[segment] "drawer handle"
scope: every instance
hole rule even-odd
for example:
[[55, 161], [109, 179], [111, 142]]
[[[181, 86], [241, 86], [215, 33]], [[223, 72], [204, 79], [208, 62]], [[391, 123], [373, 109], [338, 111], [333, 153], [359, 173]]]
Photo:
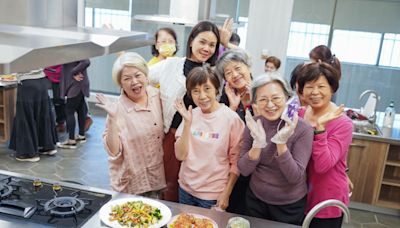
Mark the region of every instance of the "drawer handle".
[[367, 146], [365, 145], [359, 144], [351, 143], [350, 146], [359, 147], [364, 148]]

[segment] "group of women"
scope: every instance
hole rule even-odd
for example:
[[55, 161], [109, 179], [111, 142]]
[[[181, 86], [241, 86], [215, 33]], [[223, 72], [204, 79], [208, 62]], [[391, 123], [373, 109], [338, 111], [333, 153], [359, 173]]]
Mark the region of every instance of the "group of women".
[[[104, 142], [109, 158], [111, 182], [114, 190], [178, 202], [191, 205], [238, 213], [293, 224], [301, 224], [306, 213], [319, 202], [329, 199], [338, 199], [347, 204], [349, 189], [345, 171], [347, 151], [352, 137], [352, 122], [342, 114], [343, 108], [330, 101], [339, 87], [340, 71], [319, 59], [298, 69], [294, 83], [298, 97], [305, 103], [293, 116], [287, 110], [287, 102], [293, 95], [286, 81], [276, 72], [268, 72], [253, 78], [250, 69], [250, 59], [244, 50], [238, 49], [229, 43], [232, 21], [228, 19], [220, 30], [214, 23], [203, 21], [194, 26], [188, 38], [185, 57], [173, 57], [176, 49], [176, 36], [168, 32], [157, 37], [174, 37], [168, 43], [175, 47], [169, 47], [168, 57], [161, 57], [159, 62], [149, 67], [141, 56], [135, 53], [125, 53], [116, 60], [111, 77], [121, 89], [121, 94], [117, 102], [110, 102], [104, 95], [98, 95], [98, 105], [108, 113]], [[311, 223], [311, 227], [341, 227], [342, 213], [334, 208], [327, 208], [320, 211]], [[218, 60], [218, 51], [221, 44], [228, 49]], [[156, 41], [154, 47], [160, 56], [164, 52], [159, 50], [162, 42]]]

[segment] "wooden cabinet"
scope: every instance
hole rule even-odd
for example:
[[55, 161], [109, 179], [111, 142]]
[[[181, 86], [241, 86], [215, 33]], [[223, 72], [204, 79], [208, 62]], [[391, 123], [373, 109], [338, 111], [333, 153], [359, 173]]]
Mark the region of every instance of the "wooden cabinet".
[[351, 199], [353, 201], [371, 204], [376, 204], [378, 197], [385, 165], [386, 158], [388, 153], [389, 144], [387, 143], [365, 140], [354, 139], [349, 150], [347, 164], [349, 170], [348, 174], [354, 185], [353, 193]]
[[10, 137], [12, 124], [15, 113], [16, 93], [16, 87], [14, 86], [12, 87], [0, 87], [0, 142], [4, 142], [8, 140], [9, 140]]
[[352, 143], [349, 150], [347, 164], [349, 168], [349, 172], [348, 174], [354, 185], [353, 195], [352, 193], [351, 201], [359, 202], [389, 208], [400, 209], [400, 145], [395, 145], [383, 142], [369, 140], [353, 139]]
[[385, 207], [400, 209], [400, 145], [390, 145], [389, 151], [385, 165], [385, 168], [382, 181], [378, 200], [377, 205]]

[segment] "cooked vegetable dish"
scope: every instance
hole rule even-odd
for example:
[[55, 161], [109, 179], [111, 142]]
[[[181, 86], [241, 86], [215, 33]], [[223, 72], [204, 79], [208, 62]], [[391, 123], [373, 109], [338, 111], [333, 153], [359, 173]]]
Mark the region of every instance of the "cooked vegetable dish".
[[169, 228], [214, 228], [214, 226], [211, 220], [206, 218], [198, 218], [193, 215], [185, 213], [181, 213], [169, 226]]
[[141, 201], [133, 201], [131, 202], [127, 202], [121, 205], [117, 205], [112, 207], [110, 214], [110, 221], [117, 221], [122, 226], [137, 228], [147, 228], [156, 223], [163, 218], [162, 217], [161, 211], [157, 208], [145, 203]]

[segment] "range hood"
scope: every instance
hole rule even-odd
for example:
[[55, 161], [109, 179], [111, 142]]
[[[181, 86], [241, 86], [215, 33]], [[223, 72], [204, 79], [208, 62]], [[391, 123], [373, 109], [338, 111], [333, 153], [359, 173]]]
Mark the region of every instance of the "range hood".
[[192, 27], [200, 21], [206, 20], [215, 19], [216, 4], [216, 0], [189, 0], [191, 1], [183, 0], [170, 0], [170, 5], [169, 14], [167, 15], [157, 14], [159, 15], [136, 15], [132, 18], [136, 21], [141, 22], [161, 24], [168, 24], [183, 25], [188, 27]]
[[153, 43], [152, 37], [146, 33], [142, 32], [113, 30], [109, 29], [85, 28], [76, 26], [77, 16], [77, 0], [1, 0], [0, 5], [0, 74], [18, 73], [25, 72], [35, 69], [84, 59], [113, 53], [129, 49], [150, 45]]

